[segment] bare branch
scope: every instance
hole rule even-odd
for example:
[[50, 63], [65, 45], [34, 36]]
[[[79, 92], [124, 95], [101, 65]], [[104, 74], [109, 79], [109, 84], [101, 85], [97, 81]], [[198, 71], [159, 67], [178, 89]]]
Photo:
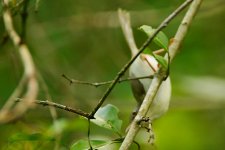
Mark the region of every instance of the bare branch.
[[[161, 84], [163, 79], [163, 75], [158, 74], [160, 75], [154, 77], [152, 81], [151, 85], [147, 93], [139, 110], [136, 116], [132, 122], [130, 126], [129, 130], [120, 148], [120, 150], [125, 150], [129, 149], [130, 146], [136, 135], [139, 130], [138, 122], [145, 116]], [[190, 7], [183, 20], [176, 34], [175, 39], [176, 42], [172, 43], [170, 47], [169, 48], [169, 52], [172, 53], [171, 58], [175, 58], [174, 57], [179, 48], [179, 46], [183, 40], [194, 16], [196, 13], [199, 7], [202, 0], [195, 0]], [[179, 9], [182, 10], [190, 3], [193, 1], [189, 0], [184, 3], [173, 13], [170, 16], [180, 12]]]
[[[91, 82], [83, 81], [72, 79], [67, 76], [64, 74], [62, 74], [62, 77], [66, 79], [70, 84], [81, 84], [93, 86], [98, 87], [100, 86], [109, 84], [113, 82], [113, 80], [101, 82]], [[151, 79], [155, 76], [151, 75], [147, 75], [149, 76], [145, 76], [133, 78], [131, 78], [121, 79], [117, 82], [120, 83], [127, 81], [142, 79], [148, 79], [146, 78]]]
[[[72, 108], [68, 106], [67, 106], [57, 103], [46, 100], [45, 101], [41, 100], [34, 100], [33, 103], [44, 106], [49, 106], [57, 108], [70, 112], [77, 114], [84, 117], [88, 119], [89, 117], [89, 114], [81, 110]], [[22, 99], [18, 98], [13, 102], [21, 102], [25, 100]], [[89, 118], [91, 119], [92, 119], [94, 118]]]

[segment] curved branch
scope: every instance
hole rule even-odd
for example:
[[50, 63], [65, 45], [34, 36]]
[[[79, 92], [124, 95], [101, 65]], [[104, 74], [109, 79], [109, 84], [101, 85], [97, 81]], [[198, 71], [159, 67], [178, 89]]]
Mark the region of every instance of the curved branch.
[[4, 107], [1, 109], [0, 114], [0, 122], [3, 123], [11, 121], [18, 118], [19, 117], [25, 113], [27, 109], [31, 107], [33, 105], [33, 101], [35, 100], [38, 93], [39, 86], [36, 77], [36, 71], [32, 56], [30, 53], [28, 48], [26, 44], [22, 42], [21, 38], [15, 30], [13, 24], [12, 16], [9, 7], [9, 0], [3, 0], [3, 7], [4, 5], [3, 14], [3, 19], [5, 27], [6, 30], [15, 47], [18, 49], [24, 68], [24, 73], [22, 78], [23, 84], [27, 84], [27, 90], [25, 94], [24, 95], [24, 101], [17, 105], [13, 108], [13, 99], [14, 99], [19, 96], [19, 95], [23, 89], [23, 87], [19, 85], [15, 90], [15, 91], [7, 101]]
[[[159, 72], [159, 75], [154, 77], [152, 81], [151, 85], [147, 93], [139, 110], [136, 116], [132, 122], [130, 126], [129, 130], [120, 148], [120, 150], [128, 150], [133, 141], [136, 135], [140, 128], [138, 124], [143, 118], [146, 114], [148, 110], [148, 109], [152, 102], [163, 80], [163, 73], [162, 76]], [[171, 55], [171, 61], [175, 56], [176, 52], [178, 51], [180, 45], [183, 40], [192, 21], [200, 5], [202, 0], [195, 0], [190, 7], [185, 16], [181, 24], [178, 29], [174, 39], [175, 39], [176, 42], [172, 43], [170, 47], [169, 46], [169, 51]], [[190, 1], [186, 1], [182, 6], [186, 5], [186, 6], [193, 1], [188, 0]]]

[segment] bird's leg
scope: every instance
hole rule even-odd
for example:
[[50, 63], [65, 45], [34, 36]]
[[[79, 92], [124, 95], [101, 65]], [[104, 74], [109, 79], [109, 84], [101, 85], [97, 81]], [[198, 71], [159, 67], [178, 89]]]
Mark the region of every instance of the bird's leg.
[[155, 141], [155, 137], [152, 126], [152, 122], [150, 120], [149, 124], [149, 128], [148, 126], [149, 130], [148, 129], [149, 133], [149, 137], [148, 142], [153, 145]]
[[155, 138], [152, 126], [152, 122], [150, 118], [148, 117], [143, 117], [139, 122], [139, 126], [142, 128], [146, 129], [149, 134], [149, 137], [148, 142], [153, 145], [154, 143]]

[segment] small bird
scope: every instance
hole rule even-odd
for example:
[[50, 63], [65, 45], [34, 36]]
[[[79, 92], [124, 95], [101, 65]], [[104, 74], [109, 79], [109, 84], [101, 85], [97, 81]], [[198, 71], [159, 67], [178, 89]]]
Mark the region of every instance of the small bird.
[[[150, 107], [147, 115], [151, 121], [155, 119], [160, 117], [162, 115], [168, 110], [171, 94], [171, 86], [170, 77], [168, 77], [161, 85]], [[141, 55], [137, 57], [137, 58], [130, 67], [129, 74], [129, 76], [133, 78], [145, 76], [152, 75], [158, 71], [160, 65], [159, 65], [157, 61], [152, 55], [148, 54], [141, 54]], [[134, 110], [133, 115], [134, 118], [136, 114], [145, 97], [146, 94], [151, 84], [152, 79], [138, 79], [136, 80], [131, 80], [131, 86], [133, 94], [137, 102], [137, 108]], [[137, 52], [131, 51], [132, 52], [132, 56], [136, 55]]]
[[[159, 117], [167, 111], [169, 106], [169, 103], [171, 95], [171, 86], [170, 77], [167, 77], [167, 78], [161, 85], [149, 109], [147, 117], [148, 116], [149, 117], [151, 121]], [[136, 59], [131, 65], [129, 69], [129, 76], [132, 78], [154, 75], [159, 69], [160, 65], [157, 61], [152, 55], [148, 54], [140, 54]], [[137, 47], [134, 39], [130, 21], [130, 17], [129, 13], [123, 10], [119, 9], [118, 12], [119, 19], [121, 26], [123, 32], [126, 40], [131, 52], [131, 57], [134, 57], [139, 51]], [[132, 118], [134, 118], [145, 97], [146, 94], [151, 84], [152, 79], [139, 79], [135, 80], [131, 80], [131, 85], [133, 94], [137, 102], [137, 107], [134, 112], [134, 114]], [[164, 49], [161, 49], [157, 51], [154, 51], [155, 54], [159, 52], [165, 52]], [[172, 40], [171, 40], [169, 44], [170, 44], [174, 41]]]
[[[157, 118], [158, 118], [162, 115], [168, 110], [171, 94], [171, 86], [170, 77], [168, 76], [166, 80], [162, 83], [148, 111], [147, 117], [149, 117], [149, 123], [148, 127], [145, 127], [149, 133], [150, 135], [149, 139], [149, 143], [154, 144], [154, 134], [152, 128], [152, 121]], [[160, 66], [158, 62], [152, 55], [148, 54], [140, 54], [136, 59], [131, 65], [129, 69], [129, 76], [132, 78], [147, 76], [153, 75], [159, 70]], [[131, 56], [134, 57], [139, 51], [137, 47], [134, 39], [132, 30], [130, 22], [130, 17], [129, 13], [123, 10], [119, 9], [118, 12], [119, 19], [121, 26], [123, 32], [128, 45], [131, 51]], [[133, 120], [137, 113], [146, 95], [147, 91], [148, 91], [152, 81], [152, 79], [146, 79], [148, 78], [144, 79], [131, 80], [131, 86], [133, 94], [137, 102], [137, 106], [132, 115], [132, 120]], [[161, 52], [161, 50], [159, 50], [154, 52], [154, 53]], [[128, 131], [130, 127], [129, 125], [126, 131]], [[163, 48], [163, 52], [165, 52]]]

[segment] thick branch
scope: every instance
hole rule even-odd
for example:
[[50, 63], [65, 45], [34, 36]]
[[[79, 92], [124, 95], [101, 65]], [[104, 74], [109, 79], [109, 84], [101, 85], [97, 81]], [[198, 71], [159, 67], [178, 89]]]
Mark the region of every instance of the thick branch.
[[[130, 146], [136, 135], [139, 130], [138, 122], [145, 116], [157, 92], [162, 82], [163, 78], [162, 74], [157, 76], [155, 76], [149, 89], [138, 112], [136, 116], [132, 122], [128, 132], [120, 148], [120, 150], [125, 150], [129, 149]], [[183, 20], [176, 34], [175, 38], [176, 42], [171, 44], [170, 48], [169, 46], [169, 51], [171, 55], [171, 58], [174, 58], [175, 55], [178, 50], [180, 45], [184, 38], [192, 20], [198, 9], [202, 0], [195, 0], [190, 7]], [[191, 1], [187, 1], [182, 5], [183, 7], [188, 5]]]

